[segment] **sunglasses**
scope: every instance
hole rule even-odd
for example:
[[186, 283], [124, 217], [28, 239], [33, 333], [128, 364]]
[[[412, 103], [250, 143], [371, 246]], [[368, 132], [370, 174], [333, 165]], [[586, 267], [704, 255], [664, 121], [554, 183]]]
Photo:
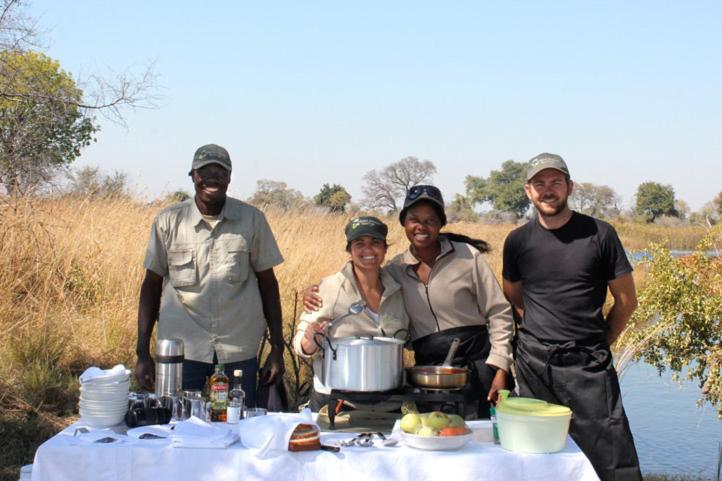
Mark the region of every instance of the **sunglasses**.
[[406, 201], [413, 201], [425, 194], [425, 196], [438, 200], [442, 202], [442, 196], [441, 192], [437, 187], [429, 185], [417, 185], [409, 189], [406, 196]]

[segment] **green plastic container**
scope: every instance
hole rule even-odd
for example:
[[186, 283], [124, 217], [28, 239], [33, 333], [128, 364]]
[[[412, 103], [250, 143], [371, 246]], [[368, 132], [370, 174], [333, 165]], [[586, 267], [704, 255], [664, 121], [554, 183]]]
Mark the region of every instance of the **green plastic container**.
[[551, 453], [561, 451], [565, 445], [572, 413], [568, 407], [549, 403], [541, 400], [531, 398], [510, 397], [499, 403], [496, 408], [496, 414], [501, 447], [510, 451], [529, 453]]

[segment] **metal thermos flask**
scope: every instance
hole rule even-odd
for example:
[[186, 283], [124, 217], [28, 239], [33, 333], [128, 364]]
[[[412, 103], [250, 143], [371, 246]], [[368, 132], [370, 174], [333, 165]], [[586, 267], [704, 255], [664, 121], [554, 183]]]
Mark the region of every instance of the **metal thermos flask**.
[[158, 339], [156, 348], [155, 369], [156, 376], [155, 385], [155, 392], [158, 397], [165, 396], [180, 396], [182, 393], [182, 372], [184, 357], [184, 348], [183, 341], [178, 339]]

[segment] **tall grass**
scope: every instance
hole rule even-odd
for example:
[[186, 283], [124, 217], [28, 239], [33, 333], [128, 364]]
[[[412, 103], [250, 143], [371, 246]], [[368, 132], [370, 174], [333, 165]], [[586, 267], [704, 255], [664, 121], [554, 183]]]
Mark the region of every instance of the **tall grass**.
[[[73, 420], [77, 399], [77, 375], [90, 365], [109, 367], [117, 363], [134, 364], [138, 295], [143, 273], [142, 262], [152, 219], [162, 206], [141, 204], [132, 200], [32, 199], [10, 204], [0, 198], [0, 392], [0, 431], [10, 431], [10, 437], [24, 437], [32, 420], [41, 419], [40, 425], [58, 427]], [[269, 212], [267, 216], [285, 259], [276, 271], [280, 286], [287, 337], [291, 335], [289, 325], [301, 308], [294, 303], [298, 291], [339, 269], [348, 258], [343, 231], [349, 217], [303, 212]], [[500, 278], [502, 242], [513, 226], [459, 223], [445, 229], [488, 240], [493, 249], [486, 258]], [[636, 247], [662, 234], [645, 226], [625, 226], [620, 230], [626, 243]], [[408, 244], [397, 218], [389, 218], [389, 258], [405, 249]], [[34, 443], [30, 440], [19, 455], [17, 450], [0, 449], [0, 466], [30, 462]], [[665, 235], [682, 237], [684, 247], [695, 232], [664, 230]], [[47, 429], [41, 435], [35, 442], [42, 442], [47, 436]], [[293, 367], [288, 353], [287, 367]], [[1, 478], [11, 471], [0, 471]]]

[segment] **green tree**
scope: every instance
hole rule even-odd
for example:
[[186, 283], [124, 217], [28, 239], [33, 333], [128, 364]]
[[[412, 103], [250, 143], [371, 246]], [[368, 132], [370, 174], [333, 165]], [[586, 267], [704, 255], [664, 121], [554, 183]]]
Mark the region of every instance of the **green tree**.
[[465, 180], [466, 194], [472, 204], [490, 202], [497, 211], [513, 212], [517, 218], [523, 217], [529, 207], [530, 202], [524, 191], [524, 186], [526, 178], [527, 163], [508, 160], [502, 163], [501, 170], [492, 170], [488, 178], [479, 177], [468, 175]]
[[84, 197], [114, 199], [129, 197], [127, 173], [116, 171], [110, 174], [103, 174], [98, 167], [91, 167], [87, 166], [79, 169], [75, 172], [68, 175], [70, 182], [68, 189], [69, 194], [79, 197]]
[[287, 210], [301, 206], [304, 202], [304, 197], [299, 191], [289, 188], [285, 182], [263, 179], [257, 181], [257, 188], [255, 193], [248, 200], [248, 202], [260, 208], [274, 207], [283, 210]]
[[346, 205], [350, 202], [351, 197], [344, 187], [338, 184], [328, 185], [330, 184], [324, 184], [318, 194], [314, 198], [315, 205], [327, 207], [332, 212], [336, 212], [341, 213], [345, 211]]
[[644, 217], [648, 223], [653, 222], [658, 216], [663, 215], [676, 216], [677, 213], [674, 207], [675, 201], [674, 191], [671, 185], [665, 185], [655, 182], [644, 182], [638, 186], [636, 197], [636, 205], [635, 210], [637, 215]]
[[722, 192], [721, 192], [714, 198], [713, 203], [716, 208], [718, 215], [722, 217]]
[[447, 208], [446, 212], [449, 222], [475, 222], [479, 220], [479, 214], [475, 212], [473, 205], [468, 198], [459, 194], [455, 194], [454, 198]]
[[373, 170], [365, 174], [363, 178], [366, 183], [362, 188], [364, 195], [364, 204], [371, 209], [381, 209], [390, 214], [399, 211], [406, 193], [412, 186], [427, 183], [431, 183], [433, 174], [437, 172], [435, 165], [429, 160], [420, 161], [415, 157], [406, 157], [387, 166], [380, 171]]
[[83, 94], [69, 74], [61, 69], [59, 63], [41, 53], [4, 51], [0, 53], [0, 78], [4, 92], [13, 91], [12, 95], [0, 95], [0, 183], [10, 193], [25, 193], [52, 178], [59, 170], [73, 161], [79, 156], [82, 148], [90, 144], [97, 129], [92, 120], [77, 104], [81, 103]]
[[720, 259], [706, 255], [707, 251], [722, 240], [722, 228], [718, 226], [698, 246], [691, 257], [675, 258], [661, 245], [652, 245], [648, 259], [644, 265], [646, 275], [643, 285], [639, 292], [639, 306], [632, 318], [629, 325], [616, 344], [618, 363], [622, 369], [629, 360], [640, 359], [657, 367], [660, 372], [669, 369], [678, 377], [682, 375], [688, 379], [697, 380], [702, 388], [702, 398], [717, 407], [718, 415], [722, 418], [722, 263]]
[[596, 185], [592, 183], [574, 183], [573, 192], [569, 199], [569, 206], [576, 211], [595, 217], [616, 217], [619, 213], [618, 203], [620, 198], [612, 188], [605, 185]]

